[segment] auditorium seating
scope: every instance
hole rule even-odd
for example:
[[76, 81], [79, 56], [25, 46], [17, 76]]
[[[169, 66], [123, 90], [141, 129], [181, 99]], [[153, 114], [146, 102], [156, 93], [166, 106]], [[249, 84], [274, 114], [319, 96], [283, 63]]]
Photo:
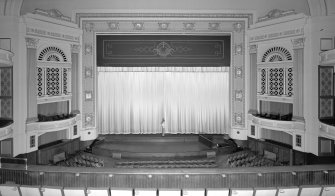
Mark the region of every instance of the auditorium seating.
[[12, 183], [8, 183], [4, 184], [0, 184], [0, 196], [335, 196], [335, 185], [320, 186], [316, 185], [310, 185], [286, 187], [282, 187], [240, 188], [209, 188], [205, 189], [199, 188], [174, 189], [166, 188], [159, 189], [153, 188], [119, 188], [99, 187], [101, 188], [93, 187], [70, 187], [48, 186], [38, 187], [40, 186], [19, 185]]
[[322, 192], [321, 196], [334, 196], [335, 194], [335, 186], [324, 186]]
[[41, 188], [42, 195], [45, 196], [63, 196], [62, 191], [62, 187], [54, 186], [45, 186]]
[[268, 187], [270, 188], [255, 188], [255, 195], [253, 196], [276, 196], [277, 190], [277, 188], [272, 188]]

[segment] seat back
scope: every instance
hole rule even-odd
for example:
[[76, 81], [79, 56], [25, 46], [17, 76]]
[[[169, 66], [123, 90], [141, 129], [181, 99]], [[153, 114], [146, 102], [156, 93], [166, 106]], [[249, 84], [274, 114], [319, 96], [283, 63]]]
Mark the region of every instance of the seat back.
[[31, 186], [21, 185], [20, 187], [21, 195], [24, 196], [41, 196], [40, 187], [38, 186]]
[[209, 196], [229, 196], [229, 189], [215, 189], [211, 188], [213, 189], [206, 189], [206, 195]]
[[14, 184], [1, 184], [0, 187], [0, 193], [1, 193], [0, 195], [5, 196], [20, 196], [19, 188], [18, 185]]
[[62, 187], [54, 186], [45, 186], [41, 188], [42, 195], [45, 196], [63, 196], [62, 191]]
[[255, 188], [255, 196], [276, 196], [277, 192], [277, 188]]
[[88, 187], [87, 190], [87, 196], [109, 196], [109, 188], [98, 188]]
[[322, 190], [322, 192], [321, 196], [334, 196], [335, 194], [335, 186], [324, 186]]
[[299, 196], [319, 196], [321, 192], [322, 188], [321, 186], [301, 186], [300, 189], [301, 189], [300, 194]]
[[253, 196], [254, 190], [252, 189], [232, 189], [231, 192], [231, 196]]
[[135, 196], [156, 196], [157, 194], [157, 190], [155, 189], [136, 189], [134, 190]]
[[283, 188], [278, 188], [278, 194], [276, 195], [281, 196], [298, 196], [299, 190], [299, 188], [297, 187], [281, 187]]
[[182, 191], [182, 196], [205, 196], [205, 189], [185, 189], [183, 190]]
[[115, 188], [111, 188], [110, 191], [111, 192], [111, 196], [133, 196], [133, 191], [132, 189], [128, 189], [124, 188], [126, 189]]
[[73, 187], [69, 188], [71, 187], [67, 187], [63, 189], [64, 195], [65, 196], [86, 196], [85, 193], [85, 189], [81, 187]]
[[181, 190], [179, 189], [159, 189], [158, 193], [160, 193], [157, 195], [162, 196], [180, 196], [181, 194]]

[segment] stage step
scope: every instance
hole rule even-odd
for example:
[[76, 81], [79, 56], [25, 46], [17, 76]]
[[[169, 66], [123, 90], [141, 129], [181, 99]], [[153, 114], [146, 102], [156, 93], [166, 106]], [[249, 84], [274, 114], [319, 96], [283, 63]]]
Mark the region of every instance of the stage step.
[[203, 143], [199, 141], [197, 135], [167, 135], [169, 136], [153, 135], [108, 135], [103, 141], [93, 146], [92, 151], [93, 154], [104, 156], [107, 156], [120, 159], [127, 158], [145, 159], [150, 158], [181, 158], [186, 157], [199, 158], [216, 157], [216, 150]]
[[189, 135], [171, 134], [167, 134], [163, 136], [160, 134], [129, 134], [125, 135], [124, 134], [120, 135], [108, 135], [104, 136], [104, 137], [105, 142], [146, 142], [144, 143], [150, 142], [154, 143], [159, 142], [196, 142], [199, 140], [198, 135]]

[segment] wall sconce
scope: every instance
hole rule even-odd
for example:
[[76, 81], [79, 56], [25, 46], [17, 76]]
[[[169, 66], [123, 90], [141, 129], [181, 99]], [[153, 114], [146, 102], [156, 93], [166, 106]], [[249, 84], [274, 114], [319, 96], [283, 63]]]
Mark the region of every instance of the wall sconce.
[[152, 178], [152, 175], [150, 174], [146, 176], [149, 178]]
[[328, 171], [326, 170], [322, 172], [325, 174], [328, 174]]
[[188, 178], [191, 177], [187, 174], [186, 173], [185, 178]]
[[113, 176], [113, 174], [109, 174], [108, 177], [112, 178]]
[[44, 172], [40, 172], [39, 175], [44, 175]]
[[291, 172], [292, 175], [296, 176], [296, 172]]
[[80, 176], [80, 173], [75, 173], [75, 176], [78, 177]]
[[257, 176], [261, 177], [262, 175], [262, 173], [258, 173]]
[[221, 174], [222, 179], [223, 178], [226, 178], [226, 174]]

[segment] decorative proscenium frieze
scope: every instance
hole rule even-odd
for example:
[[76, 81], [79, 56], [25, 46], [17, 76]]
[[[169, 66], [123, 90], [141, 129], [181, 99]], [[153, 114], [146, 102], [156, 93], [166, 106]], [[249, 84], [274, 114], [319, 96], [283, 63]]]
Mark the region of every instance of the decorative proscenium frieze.
[[234, 73], [235, 78], [242, 78], [243, 74], [243, 72], [242, 67], [236, 67], [235, 66], [234, 71], [235, 75]]
[[234, 54], [237, 55], [242, 55], [243, 53], [243, 44], [242, 43], [240, 44], [236, 44], [234, 48]]
[[268, 40], [275, 39], [277, 39], [292, 36], [296, 36], [303, 35], [304, 33], [304, 29], [303, 27], [301, 28], [296, 28], [283, 31], [277, 32], [268, 33], [264, 34], [260, 34], [255, 36], [250, 37], [250, 42], [255, 42]]
[[93, 31], [95, 26], [93, 22], [85, 22], [83, 26], [84, 26], [84, 30], [87, 32], [92, 32]]
[[195, 23], [193, 22], [189, 23], [183, 23], [184, 29], [185, 30], [190, 31], [191, 30], [195, 30]]
[[114, 21], [111, 21], [107, 22], [107, 24], [109, 28], [109, 30], [110, 30], [114, 31], [119, 29], [119, 22]]
[[304, 48], [304, 46], [305, 38], [297, 38], [295, 39], [291, 39], [292, 45], [293, 45], [293, 49], [300, 49]]
[[241, 113], [234, 113], [234, 122], [233, 122], [235, 126], [238, 125], [238, 126], [242, 126], [243, 124], [243, 114]]
[[75, 44], [71, 44], [71, 53], [79, 53], [80, 51], [80, 45]]
[[26, 40], [26, 44], [27, 48], [32, 48], [36, 49], [38, 45], [39, 39], [27, 37], [24, 39]]
[[258, 18], [257, 22], [261, 22], [274, 19], [290, 15], [292, 15], [296, 14], [295, 10], [287, 10], [285, 11], [277, 9], [272, 9], [274, 10], [269, 11], [265, 16], [261, 17]]
[[45, 10], [37, 8], [33, 12], [34, 14], [38, 14], [46, 16], [60, 20], [62, 20], [66, 21], [71, 22], [71, 18], [62, 14], [59, 10], [55, 9]]
[[40, 36], [46, 37], [54, 39], [55, 38], [61, 40], [76, 42], [79, 42], [79, 36], [74, 36], [57, 32], [50, 31], [43, 29], [28, 27], [27, 26], [26, 31], [27, 35]]
[[256, 54], [257, 53], [258, 45], [254, 44], [252, 45], [250, 45], [249, 48], [249, 53], [252, 54]]
[[92, 48], [92, 44], [85, 44], [85, 49], [84, 47], [85, 51], [85, 55], [92, 55], [93, 51], [92, 50], [93, 46]]
[[219, 22], [209, 22], [208, 25], [209, 30], [215, 30], [213, 31], [219, 30], [220, 24]]
[[235, 101], [242, 102], [243, 100], [243, 90], [235, 90]]
[[159, 30], [168, 30], [170, 23], [166, 22], [158, 22]]
[[140, 30], [144, 30], [144, 22], [133, 22], [133, 29], [139, 31]]
[[242, 31], [244, 25], [240, 22], [236, 23], [234, 23], [233, 26], [234, 31], [238, 33]]

